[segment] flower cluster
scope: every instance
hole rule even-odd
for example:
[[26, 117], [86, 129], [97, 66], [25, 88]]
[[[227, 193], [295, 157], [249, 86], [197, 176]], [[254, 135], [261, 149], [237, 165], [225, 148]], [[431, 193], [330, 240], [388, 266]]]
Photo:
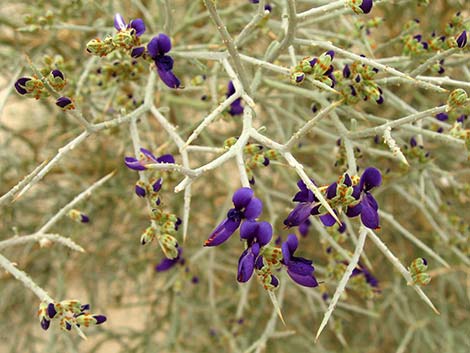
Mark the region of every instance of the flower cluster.
[[291, 72], [290, 77], [291, 82], [298, 85], [302, 84], [306, 78], [306, 75], [310, 75], [312, 79], [317, 80], [328, 85], [329, 86], [334, 87], [336, 82], [334, 76], [332, 75], [334, 68], [331, 63], [335, 55], [334, 51], [328, 51], [319, 56], [318, 58], [314, 57], [306, 57], [301, 60], [295, 67], [291, 68]]
[[[269, 166], [271, 160], [278, 160], [280, 156], [276, 150], [270, 149], [265, 149], [262, 145], [250, 143], [247, 143], [243, 150], [245, 156], [247, 156], [245, 163], [245, 168], [250, 184], [253, 185], [255, 184], [254, 172], [257, 168]], [[236, 137], [231, 137], [224, 141], [224, 148], [229, 149], [236, 143], [237, 139]]]
[[96, 55], [101, 57], [106, 56], [118, 48], [128, 51], [140, 47], [140, 36], [144, 33], [146, 29], [144, 21], [139, 18], [131, 21], [127, 24], [124, 19], [120, 14], [116, 14], [114, 18], [114, 26], [117, 31], [113, 36], [107, 35], [104, 40], [98, 38], [90, 40], [87, 44], [86, 49], [90, 54]]
[[342, 71], [335, 71], [333, 75], [338, 83], [337, 91], [339, 89], [347, 104], [355, 104], [362, 100], [366, 101], [369, 100], [374, 101], [378, 104], [382, 104], [383, 102], [382, 90], [381, 89], [374, 80], [379, 70], [370, 66], [356, 61], [349, 65], [345, 65]]
[[[180, 81], [173, 72], [173, 58], [167, 54], [171, 49], [171, 39], [165, 34], [161, 33], [151, 39], [147, 46], [142, 45], [141, 38], [146, 29], [144, 21], [140, 18], [132, 20], [127, 24], [124, 19], [120, 14], [116, 14], [114, 18], [114, 26], [118, 32], [112, 36], [108, 36], [103, 40], [98, 38], [90, 40], [87, 45], [87, 51], [91, 54], [103, 57], [118, 49], [127, 53], [130, 57], [134, 59], [142, 57], [153, 61], [156, 67], [157, 72], [162, 81], [170, 88], [179, 88], [181, 84]], [[124, 65], [131, 73], [135, 73], [134, 64], [137, 62], [133, 60], [131, 65]], [[119, 72], [121, 76], [125, 76], [122, 70], [110, 70], [114, 76]]]
[[266, 290], [272, 290], [278, 287], [279, 282], [273, 272], [279, 270], [282, 265], [286, 266], [288, 275], [298, 284], [309, 287], [316, 287], [318, 283], [313, 275], [314, 269], [311, 261], [294, 255], [298, 245], [298, 241], [295, 235], [290, 234], [286, 242], [282, 243], [282, 250], [272, 242], [273, 230], [271, 224], [265, 221], [256, 221], [262, 212], [262, 202], [254, 196], [252, 189], [244, 187], [237, 190], [234, 194], [232, 200], [235, 207], [228, 211], [227, 216], [214, 230], [204, 244], [204, 246], [217, 246], [226, 241], [240, 227], [240, 238], [247, 244], [239, 259], [237, 279], [240, 282], [247, 282], [255, 272]]
[[416, 284], [422, 286], [429, 284], [431, 280], [431, 276], [426, 272], [428, 268], [427, 260], [424, 258], [415, 258], [417, 259], [413, 260], [408, 269], [411, 275], [413, 280], [413, 284]]
[[[422, 33], [414, 34], [408, 34], [409, 29], [416, 29], [420, 23], [419, 19], [415, 19], [413, 24], [407, 29], [407, 34], [402, 35], [403, 49], [403, 55], [417, 56], [431, 52], [437, 52], [454, 48], [458, 48], [462, 49], [466, 47], [468, 36], [468, 30], [460, 13], [457, 13], [446, 26], [444, 34], [438, 35], [434, 30], [428, 40], [425, 40]], [[438, 69], [438, 73], [444, 73], [443, 61], [439, 61], [433, 69], [434, 70]]]
[[[381, 174], [377, 169], [370, 167], [365, 170], [359, 180], [357, 177], [352, 178], [346, 173], [336, 182], [321, 188], [325, 195], [327, 201], [337, 214], [343, 209], [346, 209], [345, 214], [349, 217], [355, 217], [360, 215], [362, 223], [368, 228], [375, 229], [379, 227], [378, 205], [375, 199], [370, 192], [374, 187], [380, 186], [382, 180]], [[320, 215], [320, 220], [325, 226], [330, 227], [336, 223], [335, 218], [325, 210], [311, 190], [309, 190], [303, 181], [299, 180], [297, 184], [300, 190], [294, 197], [293, 201], [299, 203], [283, 222], [288, 227], [299, 226], [308, 220], [310, 215]]]
[[426, 163], [429, 161], [430, 153], [426, 151], [425, 151], [423, 146], [418, 144], [417, 140], [413, 137], [411, 137], [409, 145], [404, 145], [403, 152], [407, 159], [408, 160], [415, 160], [419, 163], [424, 164], [422, 163]]
[[44, 301], [40, 303], [38, 313], [39, 320], [42, 328], [45, 330], [49, 329], [50, 324], [53, 319], [59, 321], [61, 330], [71, 331], [72, 326], [82, 327], [80, 326], [88, 327], [91, 325], [99, 325], [106, 321], [106, 316], [102, 315], [96, 315], [89, 312], [90, 308], [89, 304], [82, 305], [78, 300], [66, 300], [59, 302], [55, 302], [49, 303]]
[[[163, 175], [166, 173], [160, 173], [150, 178], [148, 182], [141, 178], [135, 185], [134, 190], [137, 196], [147, 199], [152, 210], [150, 216], [151, 224], [144, 232], [141, 236], [141, 244], [144, 245], [153, 241], [156, 237], [163, 252], [168, 259], [175, 259], [179, 257], [180, 251], [178, 247], [178, 243], [175, 237], [177, 231], [182, 222], [175, 214], [164, 211], [159, 192], [161, 191], [163, 184]], [[151, 164], [168, 163], [175, 163], [174, 157], [170, 154], [163, 155], [159, 157], [154, 156], [148, 149], [141, 148], [139, 159], [132, 157], [125, 157], [124, 161], [128, 168], [137, 171], [146, 171]]]
[[[41, 98], [48, 98], [52, 93], [59, 94], [56, 92], [63, 90], [66, 84], [65, 76], [59, 69], [54, 69], [47, 73], [43, 73], [44, 77], [38, 78], [37, 75], [21, 77], [15, 82], [14, 86], [18, 94], [33, 98], [37, 100]], [[57, 99], [55, 104], [64, 110], [68, 110], [75, 109], [72, 99], [64, 96], [61, 96]], [[41, 70], [42, 73], [45, 70]]]

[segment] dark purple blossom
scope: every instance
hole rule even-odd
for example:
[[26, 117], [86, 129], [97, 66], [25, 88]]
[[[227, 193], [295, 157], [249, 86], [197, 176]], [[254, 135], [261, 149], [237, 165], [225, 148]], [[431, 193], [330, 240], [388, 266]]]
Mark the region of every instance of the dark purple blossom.
[[147, 169], [146, 164], [163, 163], [167, 163], [174, 164], [175, 162], [174, 157], [170, 154], [163, 155], [157, 158], [147, 149], [142, 148], [140, 149], [141, 155], [139, 159], [132, 157], [125, 157], [125, 163], [128, 168], [139, 171], [145, 170]]
[[146, 29], [144, 21], [140, 18], [132, 20], [127, 24], [122, 16], [118, 12], [114, 17], [114, 27], [119, 31], [123, 31], [131, 28], [135, 30], [135, 35], [138, 37], [142, 35], [145, 31]]
[[359, 263], [357, 267], [352, 271], [351, 277], [362, 275], [364, 276], [367, 283], [372, 287], [376, 289], [378, 289], [379, 284], [377, 278], [372, 275], [369, 270], [360, 263]]
[[73, 109], [73, 103], [71, 99], [67, 97], [63, 96], [57, 99], [55, 104], [63, 109]]
[[145, 47], [141, 46], [139, 47], [134, 47], [131, 51], [131, 57], [136, 58], [142, 56], [145, 51]]
[[[244, 108], [241, 103], [242, 99], [238, 98], [230, 104], [229, 114], [233, 116], [242, 114], [244, 110]], [[226, 96], [227, 98], [235, 94], [235, 89], [232, 81], [229, 81], [227, 88]]]
[[359, 6], [364, 14], [365, 14], [369, 13], [372, 9], [373, 5], [373, 0], [362, 0], [362, 2]]
[[318, 282], [314, 276], [314, 268], [311, 261], [301, 257], [293, 256], [298, 246], [298, 241], [297, 237], [293, 234], [289, 234], [287, 240], [282, 245], [282, 250], [283, 258], [282, 262], [287, 268], [287, 272], [290, 277], [297, 283], [303, 286], [310, 287], [314, 287], [318, 286]]
[[26, 83], [32, 79], [29, 77], [21, 77], [16, 81], [14, 85], [16, 90], [19, 94], [24, 95], [28, 93], [27, 89], [26, 88]]
[[51, 75], [55, 78], [59, 77], [60, 78], [63, 80], [65, 80], [65, 78], [63, 74], [60, 70], [56, 69], [51, 71]]
[[178, 88], [180, 85], [180, 81], [174, 74], [172, 70], [173, 68], [173, 58], [167, 54], [171, 49], [171, 39], [165, 34], [161, 33], [156, 36], [149, 42], [147, 46], [147, 50], [150, 56], [154, 61], [159, 75], [162, 81], [170, 88]]
[[308, 189], [304, 182], [300, 179], [297, 183], [300, 190], [294, 197], [293, 200], [295, 202], [299, 202], [299, 203], [284, 221], [284, 226], [289, 227], [298, 226], [306, 221], [310, 215], [315, 206], [313, 202], [318, 202], [318, 200], [314, 195], [312, 191]]
[[440, 121], [444, 121], [448, 120], [448, 114], [444, 113], [440, 113], [436, 114], [435, 118]]
[[262, 213], [262, 201], [254, 197], [252, 189], [244, 187], [237, 190], [233, 195], [232, 200], [235, 207], [228, 211], [227, 216], [213, 231], [205, 242], [203, 246], [216, 246], [221, 244], [227, 240], [238, 228], [243, 220], [253, 221]]
[[254, 271], [255, 265], [255, 261], [259, 254], [260, 250], [260, 244], [256, 243], [246, 249], [242, 254], [239, 259], [238, 268], [237, 281], [243, 283], [248, 281], [251, 277]]
[[456, 40], [459, 48], [464, 48], [466, 46], [467, 42], [467, 34], [465, 30], [458, 36], [458, 38]]

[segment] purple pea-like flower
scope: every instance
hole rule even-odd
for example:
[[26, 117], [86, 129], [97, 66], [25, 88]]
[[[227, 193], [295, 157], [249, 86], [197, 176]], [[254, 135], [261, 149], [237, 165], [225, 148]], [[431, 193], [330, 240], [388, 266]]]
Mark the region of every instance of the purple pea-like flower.
[[21, 77], [16, 81], [14, 85], [16, 90], [19, 94], [24, 95], [28, 93], [28, 92], [26, 89], [26, 83], [32, 79], [28, 77]]
[[[241, 104], [242, 99], [241, 98], [237, 98], [234, 102], [231, 103], [229, 111], [229, 114], [233, 116], [242, 114], [244, 110], [244, 108]], [[232, 81], [229, 81], [227, 88], [226, 96], [227, 98], [235, 94], [235, 89]]]
[[133, 58], [137, 58], [143, 55], [145, 51], [145, 47], [141, 46], [139, 47], [134, 47], [131, 51], [131, 57]]
[[68, 97], [62, 96], [57, 99], [55, 104], [61, 108], [65, 110], [68, 109], [74, 109], [74, 106], [72, 100]]
[[378, 283], [378, 279], [371, 274], [370, 271], [359, 262], [358, 267], [356, 267], [353, 271], [351, 275], [351, 277], [362, 275], [365, 277], [367, 283], [372, 287], [376, 289], [378, 289], [379, 285]]
[[178, 254], [177, 257], [173, 259], [165, 258], [158, 264], [154, 267], [157, 272], [161, 272], [166, 271], [170, 269], [176, 265], [176, 264], [181, 263], [183, 264], [185, 261], [182, 256], [183, 251], [181, 247], [178, 247], [177, 252], [178, 250]]
[[436, 114], [435, 118], [440, 121], [444, 121], [448, 120], [448, 114], [444, 113], [440, 113]]
[[314, 287], [318, 286], [318, 282], [314, 276], [314, 268], [311, 261], [307, 259], [300, 257], [293, 256], [298, 246], [298, 241], [297, 237], [293, 234], [289, 234], [287, 240], [282, 245], [282, 250], [283, 258], [282, 262], [287, 268], [287, 272], [291, 279], [297, 283], [303, 286], [310, 287]]
[[234, 207], [228, 211], [227, 216], [213, 231], [205, 242], [203, 246], [216, 246], [221, 244], [227, 240], [239, 227], [243, 219], [251, 221], [255, 220], [262, 212], [262, 201], [254, 197], [252, 188], [243, 187], [237, 190], [232, 197]]
[[373, 0], [362, 0], [362, 2], [359, 6], [364, 14], [368, 14], [372, 9], [373, 5]]
[[60, 70], [56, 69], [51, 71], [51, 75], [55, 78], [59, 77], [60, 78], [63, 80], [65, 80], [65, 78], [63, 74]]
[[251, 277], [254, 271], [255, 265], [255, 261], [259, 254], [260, 250], [260, 243], [255, 243], [246, 249], [242, 254], [239, 259], [238, 268], [237, 281], [243, 283], [248, 281]]
[[163, 155], [157, 158], [147, 149], [140, 148], [141, 156], [140, 160], [134, 157], [125, 157], [125, 163], [128, 168], [139, 171], [145, 170], [147, 169], [146, 164], [163, 163], [167, 163], [174, 164], [175, 162], [174, 157], [170, 154]]
[[464, 48], [466, 46], [467, 42], [467, 32], [464, 30], [458, 37], [456, 40], [457, 44], [459, 48]]
[[180, 81], [174, 74], [172, 70], [173, 68], [173, 58], [167, 54], [171, 49], [171, 39], [165, 34], [161, 33], [156, 36], [149, 42], [147, 46], [147, 50], [150, 56], [154, 61], [157, 68], [157, 71], [162, 81], [170, 88], [178, 88], [180, 85]]
[[293, 199], [294, 202], [299, 202], [299, 203], [284, 221], [284, 226], [289, 227], [298, 226], [306, 221], [315, 207], [314, 202], [318, 202], [318, 199], [314, 195], [312, 191], [308, 189], [304, 182], [300, 180], [296, 183], [301, 191], [297, 192]]
[[122, 16], [118, 12], [114, 17], [114, 27], [119, 31], [123, 31], [128, 29], [131, 28], [135, 30], [135, 35], [138, 37], [142, 35], [145, 31], [146, 29], [144, 21], [140, 18], [132, 20], [127, 24]]
[[43, 317], [40, 323], [43, 330], [48, 330], [48, 329], [50, 325], [50, 320], [46, 319], [48, 318]]
[[107, 317], [103, 315], [93, 315], [92, 317], [96, 320], [96, 324], [98, 325], [104, 323], [107, 319]]
[[89, 223], [90, 221], [89, 216], [88, 216], [85, 214], [81, 213], [80, 216], [80, 222], [85, 223]]

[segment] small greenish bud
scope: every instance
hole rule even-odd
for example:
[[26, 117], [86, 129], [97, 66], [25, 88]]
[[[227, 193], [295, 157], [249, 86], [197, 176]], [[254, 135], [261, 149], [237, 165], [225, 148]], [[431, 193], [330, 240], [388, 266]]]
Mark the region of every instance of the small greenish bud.
[[264, 154], [268, 159], [273, 160], [279, 160], [281, 156], [281, 155], [278, 151], [273, 149], [270, 149], [266, 151], [265, 150]]
[[281, 248], [270, 245], [266, 245], [263, 249], [262, 251], [263, 259], [265, 264], [273, 269], [277, 269], [281, 268], [281, 262], [283, 258]]
[[453, 90], [450, 94], [447, 101], [448, 109], [446, 110], [450, 111], [452, 110], [463, 106], [468, 98], [466, 91], [460, 88]]
[[290, 79], [291, 83], [298, 85], [302, 84], [305, 79], [305, 73], [301, 71], [292, 71], [290, 75]]
[[191, 79], [191, 84], [194, 86], [200, 86], [204, 84], [206, 77], [205, 75], [197, 75]]
[[422, 258], [417, 258], [411, 262], [410, 266], [409, 270], [410, 269], [411, 274], [416, 274], [421, 273], [426, 271], [428, 267], [426, 259]]
[[230, 148], [237, 142], [238, 138], [236, 137], [231, 137], [227, 139], [224, 142], [224, 149], [228, 149]]
[[[270, 267], [266, 265], [264, 265], [261, 269], [257, 269], [256, 272], [258, 278], [265, 290], [269, 290], [271, 291], [276, 289], [278, 285], [279, 284], [277, 280], [272, 274]], [[264, 263], [264, 259], [263, 257], [263, 261]]]
[[261, 145], [250, 143], [246, 145], [245, 146], [243, 151], [245, 154], [249, 154], [252, 155], [256, 154], [262, 150], [263, 148], [263, 146]]
[[58, 313], [62, 313], [64, 311], [68, 311], [72, 312], [76, 314], [80, 313], [82, 310], [80, 301], [76, 300], [64, 300], [59, 303], [54, 304], [55, 308], [55, 309]]
[[169, 234], [163, 234], [158, 237], [160, 245], [165, 256], [169, 259], [175, 259], [178, 255], [178, 245], [177, 241], [174, 237]]
[[134, 45], [135, 41], [135, 37], [130, 30], [124, 30], [116, 33], [113, 37], [113, 44], [117, 47], [125, 48], [126, 49], [131, 49]]
[[321, 76], [330, 69], [331, 63], [334, 57], [334, 51], [329, 51], [320, 55], [313, 68], [313, 75], [317, 78]]
[[87, 314], [83, 314], [76, 317], [76, 323], [81, 326], [87, 327], [98, 324], [98, 320], [91, 314], [89, 313], [85, 313]]
[[86, 49], [88, 52], [94, 55], [100, 56], [102, 57], [107, 55], [112, 52], [115, 48], [114, 42], [110, 36], [103, 41], [102, 40], [98, 38], [90, 40], [87, 44]]
[[311, 73], [314, 66], [317, 60], [317, 58], [309, 56], [310, 57], [306, 57], [303, 59], [302, 60], [297, 67], [299, 70], [307, 74]]
[[51, 71], [47, 77], [47, 79], [49, 83], [54, 89], [58, 91], [62, 90], [65, 86], [66, 82], [63, 73], [59, 70], [56, 69]]
[[431, 279], [431, 276], [427, 273], [420, 273], [412, 275], [413, 283], [414, 284], [421, 286], [424, 286], [430, 283]]
[[257, 166], [266, 166], [269, 164], [269, 160], [267, 160], [263, 153], [257, 153], [259, 154], [255, 154], [252, 158], [252, 160], [256, 165]]
[[142, 235], [141, 234], [141, 239], [140, 241], [142, 245], [144, 245], [151, 242], [155, 239], [156, 235], [156, 230], [153, 226], [149, 226], [149, 228], [148, 226]]

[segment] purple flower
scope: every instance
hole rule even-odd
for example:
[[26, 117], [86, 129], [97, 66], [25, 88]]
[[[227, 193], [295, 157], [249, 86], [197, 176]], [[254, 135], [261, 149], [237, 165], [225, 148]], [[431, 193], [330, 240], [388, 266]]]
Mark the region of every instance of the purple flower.
[[436, 114], [435, 118], [440, 121], [444, 121], [448, 120], [448, 114], [444, 113], [438, 113], [440, 114]]
[[364, 14], [366, 14], [370, 12], [373, 6], [373, 0], [362, 0], [362, 2], [359, 6]]
[[464, 48], [467, 43], [467, 34], [465, 30], [458, 36], [458, 38], [456, 40], [459, 48]]
[[[203, 246], [216, 246], [221, 244], [227, 240], [238, 228], [244, 219], [251, 221], [255, 220], [262, 212], [262, 201], [254, 197], [252, 188], [243, 187], [237, 190], [234, 194], [232, 200], [235, 207], [228, 211], [227, 216], [213, 231], [205, 242]], [[244, 234], [248, 237], [252, 235], [247, 230]]]
[[55, 104], [64, 110], [70, 110], [75, 108], [73, 103], [71, 99], [68, 97], [62, 96], [57, 99]]
[[154, 267], [157, 272], [161, 272], [166, 271], [170, 269], [179, 263], [184, 264], [185, 260], [182, 257], [182, 253], [183, 251], [181, 247], [178, 247], [178, 253], [177, 257], [173, 259], [165, 258], [158, 264]]
[[173, 68], [173, 57], [164, 54], [168, 53], [171, 49], [171, 40], [166, 34], [160, 33], [149, 42], [147, 46], [147, 50], [150, 56], [154, 61], [157, 68], [157, 71], [162, 81], [170, 88], [178, 88], [180, 85], [180, 81], [174, 74], [172, 70]]
[[131, 57], [136, 58], [142, 56], [145, 51], [145, 47], [141, 46], [139, 47], [134, 47], [131, 51]]
[[298, 246], [298, 241], [297, 237], [293, 234], [289, 234], [287, 240], [282, 245], [282, 250], [283, 258], [282, 262], [287, 268], [287, 272], [291, 279], [297, 283], [303, 286], [310, 287], [315, 287], [319, 285], [316, 279], [313, 274], [314, 272], [314, 268], [311, 261], [301, 257], [293, 256]]
[[157, 158], [147, 149], [141, 148], [140, 150], [141, 154], [139, 159], [132, 157], [125, 157], [125, 163], [128, 168], [139, 171], [145, 170], [147, 169], [146, 164], [162, 163], [167, 163], [174, 164], [175, 162], [174, 157], [170, 154], [163, 155]]
[[372, 167], [370, 167], [365, 170], [361, 176], [359, 184], [359, 189], [362, 194], [361, 202], [357, 205], [352, 207], [348, 207], [346, 214], [350, 217], [356, 216], [358, 211], [360, 212], [362, 224], [371, 229], [375, 229], [379, 227], [378, 205], [375, 199], [369, 191], [374, 188], [381, 185], [382, 179], [380, 171]]
[[246, 249], [242, 254], [239, 259], [238, 268], [237, 281], [243, 283], [248, 281], [251, 277], [254, 271], [255, 261], [259, 254], [260, 250], [260, 243], [255, 243]]
[[[242, 114], [244, 110], [244, 108], [241, 104], [241, 98], [237, 98], [234, 102], [231, 103], [229, 111], [229, 114], [233, 116]], [[229, 81], [226, 96], [227, 98], [235, 94], [235, 89], [232, 81]]]
[[96, 320], [96, 324], [98, 325], [103, 323], [107, 320], [106, 316], [102, 315], [93, 315], [92, 317]]
[[310, 215], [313, 210], [319, 208], [313, 204], [314, 202], [318, 202], [318, 200], [314, 195], [312, 191], [308, 189], [304, 182], [300, 180], [296, 183], [301, 191], [297, 192], [293, 199], [294, 202], [299, 202], [299, 203], [284, 221], [284, 226], [289, 227], [298, 226], [306, 221]]
[[377, 278], [372, 275], [366, 267], [365, 267], [359, 262], [358, 266], [354, 269], [351, 275], [351, 277], [362, 275], [365, 277], [367, 283], [372, 287], [378, 289], [378, 282]]
[[59, 70], [56, 69], [51, 71], [51, 75], [55, 78], [59, 77], [60, 78], [63, 80], [65, 80], [63, 73]]
[[26, 83], [32, 79], [28, 77], [21, 77], [16, 81], [14, 85], [16, 90], [19, 94], [24, 95], [28, 93], [28, 91], [26, 88]]
[[306, 237], [307, 236], [311, 225], [311, 221], [307, 218], [304, 222], [299, 225], [299, 232], [302, 237]]
[[[360, 215], [362, 223], [367, 227], [373, 229], [377, 229], [379, 225], [378, 205], [375, 199], [370, 192], [371, 189], [380, 185], [382, 180], [381, 173], [375, 168], [370, 167], [366, 169], [362, 175], [358, 184], [353, 186], [352, 181], [348, 174], [345, 173], [341, 188], [338, 188], [338, 182], [329, 185], [326, 191], [326, 198], [332, 202], [347, 203], [346, 215], [349, 217], [355, 217]], [[329, 227], [335, 225], [335, 219], [328, 212], [320, 216], [320, 220], [325, 226]], [[316, 206], [311, 209], [311, 215], [316, 215], [320, 214], [320, 207]], [[344, 187], [352, 188], [350, 196]], [[355, 203], [354, 199], [360, 201]], [[339, 230], [344, 227], [341, 226]], [[337, 214], [336, 210], [333, 211]]]
[[145, 24], [143, 20], [139, 18], [134, 20], [131, 20], [128, 25], [122, 16], [118, 12], [114, 17], [114, 27], [119, 31], [123, 31], [131, 28], [135, 30], [135, 35], [138, 37], [142, 35], [145, 31], [146, 29]]

